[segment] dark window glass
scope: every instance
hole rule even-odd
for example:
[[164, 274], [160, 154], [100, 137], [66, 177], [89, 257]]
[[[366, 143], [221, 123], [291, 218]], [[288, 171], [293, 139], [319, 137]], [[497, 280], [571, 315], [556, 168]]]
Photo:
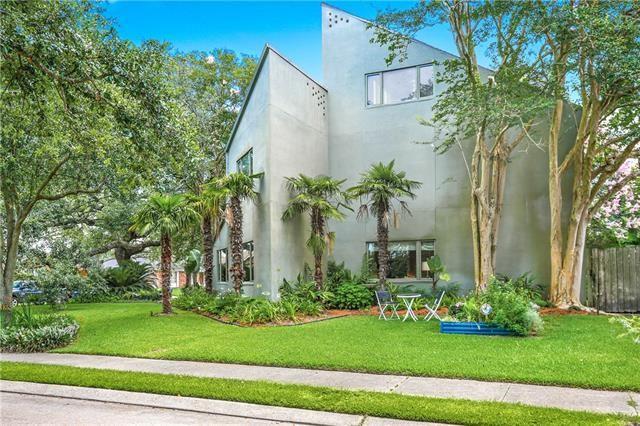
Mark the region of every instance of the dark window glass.
[[[434, 245], [434, 241], [401, 241], [399, 242], [389, 242], [389, 270], [387, 278], [392, 279], [414, 279], [419, 278], [424, 279], [433, 278], [425, 262], [435, 254]], [[379, 267], [377, 243], [371, 242], [367, 244], [367, 253], [373, 275], [377, 277], [377, 272]], [[421, 269], [420, 276], [415, 272], [419, 264]], [[421, 248], [417, 251], [417, 247]]]
[[248, 242], [243, 244], [243, 250], [242, 254], [244, 273], [244, 281], [250, 282], [254, 281], [254, 257], [253, 242]]
[[253, 173], [253, 160], [252, 149], [245, 154], [237, 161], [237, 171], [241, 173], [249, 175]]
[[228, 262], [227, 249], [222, 249], [217, 251], [218, 257], [218, 282], [227, 282], [228, 278]]

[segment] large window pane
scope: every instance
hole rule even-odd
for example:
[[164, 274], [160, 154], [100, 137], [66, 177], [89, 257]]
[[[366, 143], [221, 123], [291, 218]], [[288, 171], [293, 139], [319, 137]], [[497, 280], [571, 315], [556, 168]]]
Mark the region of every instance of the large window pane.
[[254, 279], [254, 265], [253, 242], [248, 242], [243, 244], [243, 249], [242, 254], [244, 273], [244, 281], [252, 282]]
[[416, 82], [417, 74], [415, 68], [408, 68], [398, 70], [383, 72], [383, 103], [388, 104], [408, 101], [416, 98]]
[[381, 103], [381, 74], [375, 74], [367, 76], [367, 106], [378, 105]]
[[218, 282], [227, 282], [228, 278], [227, 250], [228, 249], [222, 249], [218, 251]]
[[251, 149], [237, 161], [237, 171], [245, 174], [249, 175], [253, 173], [253, 166], [252, 149]]
[[[416, 278], [416, 243], [413, 241], [406, 241], [404, 242], [390, 242], [388, 247], [389, 253], [389, 269], [387, 277], [391, 279], [396, 278]], [[368, 243], [367, 248], [368, 254], [372, 260], [372, 265], [377, 273], [379, 267], [378, 254], [378, 248], [376, 243]]]
[[421, 243], [421, 278], [433, 278], [432, 272], [430, 271], [426, 262], [429, 259], [435, 255], [434, 244], [434, 241], [425, 242], [427, 241]]
[[427, 97], [433, 95], [433, 89], [434, 85], [433, 80], [433, 67], [430, 65], [420, 67], [420, 97]]

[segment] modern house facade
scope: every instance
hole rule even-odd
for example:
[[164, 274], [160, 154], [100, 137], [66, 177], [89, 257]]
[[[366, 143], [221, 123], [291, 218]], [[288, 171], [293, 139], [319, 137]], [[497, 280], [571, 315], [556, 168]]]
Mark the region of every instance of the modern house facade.
[[[454, 149], [445, 154], [435, 154], [432, 146], [415, 142], [431, 142], [435, 137], [433, 129], [419, 124], [417, 117], [428, 119], [441, 87], [435, 81], [437, 63], [455, 56], [417, 40], [409, 44], [406, 61], [386, 66], [387, 49], [370, 42], [373, 30], [367, 28], [367, 21], [323, 3], [322, 10], [322, 39], [323, 83], [316, 82], [274, 49], [266, 45], [261, 57], [256, 74], [227, 146], [227, 171], [265, 172], [256, 186], [260, 193], [259, 204], [244, 204], [244, 221], [246, 294], [265, 294], [275, 299], [283, 278], [293, 279], [313, 259], [304, 244], [310, 231], [306, 217], [285, 223], [280, 219], [290, 197], [283, 178], [301, 173], [312, 176], [323, 174], [346, 180], [345, 187], [355, 184], [362, 173], [374, 163], [395, 160], [396, 168], [406, 172], [408, 178], [422, 182], [416, 199], [408, 202], [412, 215], [401, 216], [398, 227], [390, 227], [391, 281], [429, 286], [430, 279], [425, 264], [426, 258], [438, 254], [453, 278], [464, 287], [472, 287], [473, 267], [469, 201], [470, 188], [465, 160], [459, 150]], [[497, 271], [515, 275], [530, 271], [545, 283], [548, 279], [549, 261], [548, 247], [549, 211], [547, 193], [546, 151], [530, 146], [515, 153], [508, 172], [503, 222], [499, 239]], [[364, 256], [376, 257], [376, 224], [374, 218], [358, 221], [354, 212], [343, 222], [330, 221], [329, 226], [336, 235], [334, 247], [328, 257], [356, 271], [360, 269]], [[228, 288], [228, 236], [225, 228], [216, 246], [217, 276], [216, 288]]]

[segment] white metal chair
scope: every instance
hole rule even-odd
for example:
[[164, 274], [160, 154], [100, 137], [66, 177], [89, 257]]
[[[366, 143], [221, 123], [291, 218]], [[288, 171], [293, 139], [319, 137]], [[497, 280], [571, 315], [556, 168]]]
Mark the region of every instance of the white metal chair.
[[[394, 314], [397, 319], [401, 319], [397, 311], [400, 305], [394, 300], [390, 292], [386, 291], [375, 291], [376, 298], [380, 312], [379, 319], [385, 319], [383, 320], [393, 319]], [[388, 318], [385, 314], [385, 310], [391, 309], [391, 314]]]
[[442, 320], [437, 311], [439, 308], [445, 294], [445, 291], [442, 291], [439, 296], [436, 297], [432, 306], [428, 305], [430, 304], [425, 303], [425, 307], [429, 313], [425, 316], [424, 320], [428, 321], [434, 317], [438, 319], [438, 322]]

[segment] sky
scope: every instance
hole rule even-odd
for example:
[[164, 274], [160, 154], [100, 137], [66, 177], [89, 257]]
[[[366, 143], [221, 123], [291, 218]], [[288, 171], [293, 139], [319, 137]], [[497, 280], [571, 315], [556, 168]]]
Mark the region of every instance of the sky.
[[[259, 56], [265, 43], [270, 44], [315, 79], [322, 81], [321, 46], [321, 1], [298, 1], [282, 2], [260, 1], [140, 1], [112, 0], [103, 6], [107, 16], [116, 20], [116, 27], [121, 37], [129, 39], [136, 43], [151, 39], [170, 42], [174, 49], [184, 52], [195, 50], [208, 51], [219, 48], [231, 49], [239, 53]], [[362, 18], [373, 19], [378, 11], [388, 8], [409, 8], [413, 3], [398, 1], [327, 1], [332, 5]], [[455, 45], [445, 25], [421, 31], [417, 38], [436, 47], [451, 52], [455, 52]]]

